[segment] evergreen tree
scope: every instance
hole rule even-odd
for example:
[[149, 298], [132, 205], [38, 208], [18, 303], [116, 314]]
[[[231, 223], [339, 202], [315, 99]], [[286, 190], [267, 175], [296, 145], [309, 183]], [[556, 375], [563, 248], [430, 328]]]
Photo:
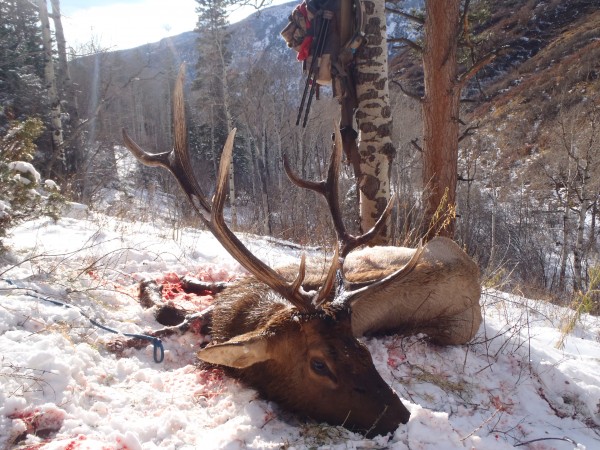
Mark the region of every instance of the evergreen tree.
[[0, 5], [0, 128], [6, 128], [11, 119], [23, 119], [44, 110], [44, 98], [42, 86], [44, 63], [41, 31], [39, 27], [37, 7], [27, 0], [1, 0]]
[[7, 126], [7, 131], [0, 134], [0, 255], [4, 250], [1, 238], [5, 237], [11, 228], [23, 222], [43, 215], [58, 219], [64, 200], [57, 185], [51, 180], [43, 180], [39, 173], [31, 163], [37, 150], [35, 142], [43, 131], [44, 126], [40, 119], [29, 118], [23, 121], [10, 121]]
[[[226, 8], [231, 4], [228, 0], [196, 0], [198, 4], [197, 8], [198, 18], [196, 30], [199, 34], [198, 42], [199, 56], [197, 67], [197, 77], [194, 83], [194, 88], [200, 92], [200, 104], [204, 119], [210, 130], [210, 147], [209, 152], [213, 161], [214, 165], [227, 136], [233, 127], [228, 80], [228, 68], [232, 56], [228, 46], [230, 39], [230, 35], [227, 29], [228, 25]], [[236, 226], [234, 170], [233, 159], [229, 174], [229, 194], [231, 209], [232, 225]]]
[[228, 105], [227, 92], [227, 68], [231, 61], [232, 56], [228, 47], [230, 40], [230, 35], [227, 29], [228, 24], [226, 8], [229, 4], [227, 0], [196, 0], [198, 4], [197, 8], [198, 20], [195, 32], [199, 33], [198, 41], [199, 59], [196, 66], [196, 78], [192, 87], [199, 92], [201, 109], [204, 110], [205, 122], [214, 128], [215, 140], [219, 142], [216, 147], [220, 148], [224, 142], [228, 132], [232, 127], [230, 113], [227, 109]]

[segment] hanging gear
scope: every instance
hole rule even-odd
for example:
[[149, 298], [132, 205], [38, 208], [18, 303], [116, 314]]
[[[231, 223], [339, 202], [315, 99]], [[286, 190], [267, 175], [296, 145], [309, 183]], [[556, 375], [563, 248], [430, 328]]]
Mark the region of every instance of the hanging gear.
[[[310, 92], [302, 126], [305, 127], [307, 122], [309, 112], [312, 99], [319, 84], [324, 84], [328, 79], [331, 80], [330, 65], [328, 67], [323, 63], [325, 56], [329, 56], [326, 60], [330, 61], [330, 55], [324, 55], [323, 54], [324, 47], [330, 24], [334, 14], [330, 11], [323, 11], [322, 17], [322, 22], [319, 27], [319, 31], [318, 36], [315, 42], [315, 49], [312, 55], [310, 55], [310, 68], [307, 74], [307, 78], [296, 122], [296, 126], [299, 124], [304, 106], [304, 102], [306, 98], [307, 91], [310, 84]], [[322, 75], [318, 81], [318, 75]], [[320, 60], [321, 64], [317, 64]]]
[[[331, 86], [334, 98], [338, 99], [342, 105], [342, 117], [348, 117], [348, 113], [344, 109], [353, 111], [356, 106], [356, 98], [352, 73], [352, 67], [355, 52], [364, 40], [362, 0], [305, 0], [302, 4], [298, 5], [289, 17], [289, 23], [281, 33], [288, 46], [297, 52], [297, 59], [303, 63], [303, 69], [307, 76], [299, 109], [296, 124], [298, 126], [304, 112], [302, 127], [306, 126], [311, 104], [314, 96], [319, 99], [319, 86]], [[342, 118], [342, 127], [352, 127], [351, 122], [346, 124]]]

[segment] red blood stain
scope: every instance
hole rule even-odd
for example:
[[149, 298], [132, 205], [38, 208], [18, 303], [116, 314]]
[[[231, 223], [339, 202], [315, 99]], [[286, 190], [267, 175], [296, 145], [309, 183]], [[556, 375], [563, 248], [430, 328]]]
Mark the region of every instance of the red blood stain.
[[397, 347], [388, 348], [388, 358], [387, 363], [389, 367], [395, 369], [399, 366], [406, 360], [406, 356], [405, 352], [401, 349]]
[[194, 392], [194, 397], [197, 398], [213, 399], [223, 393], [225, 389], [223, 385], [224, 372], [220, 369], [214, 368], [209, 368], [197, 372], [197, 381], [199, 385], [199, 389]]
[[[172, 304], [175, 306], [188, 311], [200, 311], [211, 305], [214, 298], [211, 291], [206, 291], [199, 294], [185, 292], [181, 282], [181, 276], [175, 273], [170, 272], [164, 274], [162, 278], [156, 281], [163, 286], [162, 295], [164, 301]], [[210, 282], [227, 281], [233, 278], [232, 274], [224, 270], [205, 269], [195, 274], [191, 274], [192, 277], [201, 281]]]
[[58, 432], [62, 426], [65, 415], [63, 410], [54, 408], [42, 409], [36, 408], [24, 409], [26, 410], [17, 411], [7, 417], [11, 419], [16, 420], [20, 420], [26, 425], [26, 433], [29, 434], [44, 438]]
[[81, 446], [80, 444], [81, 442], [86, 440], [86, 436], [80, 435], [78, 437], [72, 440], [65, 446], [65, 450], [75, 450]]

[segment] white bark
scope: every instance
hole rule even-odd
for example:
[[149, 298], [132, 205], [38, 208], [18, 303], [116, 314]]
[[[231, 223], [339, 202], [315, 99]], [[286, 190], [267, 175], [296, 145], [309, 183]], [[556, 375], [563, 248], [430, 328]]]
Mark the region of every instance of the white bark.
[[[563, 210], [562, 237], [563, 242], [562, 242], [560, 262], [559, 281], [559, 290], [563, 290], [565, 286], [566, 271], [569, 252], [569, 210], [568, 199], [563, 206]], [[569, 199], [569, 191], [567, 190], [566, 198]]]
[[[395, 154], [395, 147], [391, 140], [392, 124], [388, 82], [388, 61], [386, 39], [386, 19], [384, 2], [367, 0], [363, 2], [365, 9], [365, 43], [356, 54], [356, 89], [358, 104], [356, 115], [359, 132], [359, 142], [360, 170], [358, 181], [360, 192], [360, 214], [362, 232], [370, 229], [381, 215], [391, 196], [390, 176], [391, 172], [391, 163]], [[375, 243], [385, 243], [389, 240], [391, 219]]]
[[69, 101], [72, 102], [71, 108], [76, 108], [76, 96], [71, 84], [71, 80], [67, 57], [66, 46], [66, 40], [62, 24], [60, 6], [60, 0], [51, 0], [52, 10], [52, 17], [54, 25], [57, 49], [58, 51], [58, 74], [57, 78], [58, 82], [58, 86], [65, 94], [69, 96]]
[[[585, 256], [585, 233], [587, 213], [591, 205], [588, 183], [590, 179], [590, 160], [586, 158], [582, 158], [576, 157], [576, 161], [580, 174], [581, 182], [578, 194], [579, 206], [577, 218], [578, 220], [576, 236], [573, 254], [573, 269], [574, 275], [573, 286], [574, 292], [584, 289], [584, 277], [583, 260]], [[587, 157], [591, 156], [588, 153]]]
[[50, 116], [53, 151], [49, 167], [50, 172], [57, 168], [55, 165], [60, 162], [61, 166], [64, 165], [64, 149], [63, 134], [61, 118], [61, 109], [60, 100], [58, 95], [57, 84], [53, 59], [53, 52], [52, 39], [50, 29], [49, 18], [46, 0], [37, 0], [42, 32], [45, 62], [44, 78], [46, 90], [47, 90], [51, 109]]

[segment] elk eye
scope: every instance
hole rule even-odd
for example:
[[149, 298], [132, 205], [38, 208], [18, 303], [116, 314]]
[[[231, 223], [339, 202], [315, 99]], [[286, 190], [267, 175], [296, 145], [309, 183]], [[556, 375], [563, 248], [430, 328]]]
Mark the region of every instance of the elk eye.
[[330, 372], [327, 365], [323, 360], [315, 358], [313, 358], [310, 363], [311, 365], [312, 370], [317, 374], [323, 376], [327, 376], [331, 373]]

